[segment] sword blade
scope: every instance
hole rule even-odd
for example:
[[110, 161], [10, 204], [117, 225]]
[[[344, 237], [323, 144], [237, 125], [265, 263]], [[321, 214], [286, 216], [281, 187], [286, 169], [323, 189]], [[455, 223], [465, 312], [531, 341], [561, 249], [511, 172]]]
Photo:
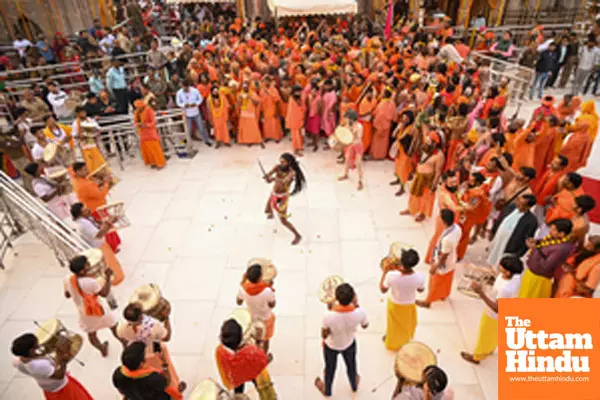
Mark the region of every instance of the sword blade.
[[257, 162], [261, 171], [263, 175], [264, 178], [265, 176], [266, 178], [267, 174], [260, 160], [261, 159], [257, 159]]

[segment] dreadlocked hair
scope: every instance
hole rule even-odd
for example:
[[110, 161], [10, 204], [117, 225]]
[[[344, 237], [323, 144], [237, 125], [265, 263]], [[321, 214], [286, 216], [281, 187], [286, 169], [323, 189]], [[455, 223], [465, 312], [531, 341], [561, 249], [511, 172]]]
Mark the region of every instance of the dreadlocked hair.
[[300, 192], [306, 185], [306, 180], [305, 176], [296, 159], [291, 153], [283, 153], [281, 157], [286, 160], [286, 161], [295, 173], [295, 180], [294, 189], [289, 194], [294, 195]]

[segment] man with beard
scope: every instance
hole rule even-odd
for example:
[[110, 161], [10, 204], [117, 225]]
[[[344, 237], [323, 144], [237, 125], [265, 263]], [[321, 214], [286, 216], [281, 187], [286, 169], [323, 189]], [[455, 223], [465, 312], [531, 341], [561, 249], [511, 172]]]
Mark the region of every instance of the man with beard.
[[239, 96], [238, 102], [240, 111], [240, 116], [238, 128], [238, 143], [250, 146], [253, 144], [260, 144], [263, 149], [264, 146], [258, 121], [257, 110], [260, 104], [259, 94], [260, 90], [260, 86], [258, 81], [253, 81], [253, 86], [251, 91], [249, 80], [242, 83], [242, 90]]
[[[508, 171], [513, 173], [513, 178], [508, 180], [504, 188], [504, 198], [495, 205], [500, 210], [514, 202], [518, 197], [524, 194], [533, 194], [531, 187], [531, 183], [536, 175], [535, 169], [528, 167], [520, 167], [518, 174], [511, 170]], [[505, 169], [509, 169], [507, 165], [504, 165], [505, 161], [499, 158], [503, 164]]]
[[[305, 177], [297, 161], [293, 155], [289, 153], [283, 153], [280, 158], [280, 163], [274, 167], [267, 173], [263, 177], [268, 184], [274, 182], [273, 190], [266, 205], [265, 212], [270, 220], [273, 218], [273, 209], [277, 212], [281, 222], [284, 226], [294, 234], [292, 245], [298, 244], [302, 238], [294, 226], [289, 222], [288, 205], [290, 195], [294, 195], [300, 192], [305, 186], [306, 182]], [[294, 183], [293, 190], [290, 191], [292, 183]]]
[[415, 176], [410, 188], [410, 196], [407, 210], [401, 211], [400, 215], [414, 215], [416, 222], [421, 222], [427, 217], [431, 217], [435, 200], [435, 194], [444, 164], [444, 155], [441, 150], [441, 139], [438, 133], [434, 131], [430, 131], [425, 138], [425, 141], [421, 148], [422, 152], [421, 158], [418, 163]]
[[228, 126], [230, 105], [225, 95], [221, 95], [219, 88], [216, 86], [211, 87], [211, 93], [208, 99], [209, 113], [214, 130], [214, 136], [216, 143], [216, 148], [219, 148], [224, 143], [227, 147], [231, 146], [230, 141], [229, 127]]
[[537, 220], [534, 215], [530, 210], [536, 203], [535, 195], [529, 194], [522, 195], [512, 204], [504, 208], [502, 214], [492, 229], [492, 240], [488, 260], [489, 265], [497, 265], [504, 256], [508, 254], [521, 257], [526, 253], [528, 249], [525, 243], [527, 239], [533, 237], [538, 226]]
[[457, 250], [457, 258], [459, 262], [464, 256], [470, 240], [471, 229], [476, 225], [484, 224], [487, 219], [491, 209], [491, 205], [488, 198], [487, 193], [483, 185], [485, 181], [485, 177], [480, 172], [473, 172], [470, 176], [466, 186], [466, 190], [461, 194], [460, 199], [465, 217], [462, 223], [462, 235]]
[[545, 208], [558, 189], [558, 184], [560, 180], [565, 174], [568, 163], [568, 159], [561, 155], [557, 155], [551, 162], [549, 167], [543, 175], [541, 176], [534, 189], [534, 193], [537, 199], [537, 205], [533, 211], [536, 216], [540, 225], [544, 220]]

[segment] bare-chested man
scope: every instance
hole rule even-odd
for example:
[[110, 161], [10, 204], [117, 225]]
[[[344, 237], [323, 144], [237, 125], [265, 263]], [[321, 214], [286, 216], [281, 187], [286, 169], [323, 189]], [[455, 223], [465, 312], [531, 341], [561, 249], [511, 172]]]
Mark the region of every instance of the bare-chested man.
[[358, 175], [358, 185], [357, 187], [359, 191], [363, 189], [363, 159], [364, 147], [362, 139], [363, 135], [363, 126], [358, 121], [358, 115], [356, 111], [352, 110], [348, 110], [344, 115], [345, 120], [345, 126], [349, 127], [353, 135], [353, 142], [347, 146], [344, 151], [345, 160], [344, 167], [344, 174], [337, 179], [340, 181], [349, 179], [349, 169], [356, 167]]
[[431, 217], [435, 200], [435, 193], [443, 168], [445, 159], [441, 150], [441, 139], [438, 133], [434, 131], [430, 131], [424, 138], [422, 148], [422, 156], [417, 165], [415, 177], [411, 185], [408, 208], [400, 213], [400, 215], [414, 215], [416, 222], [421, 222], [427, 217]]
[[[281, 223], [294, 234], [294, 239], [292, 245], [298, 244], [302, 237], [288, 219], [290, 215], [287, 212], [288, 208], [289, 196], [298, 193], [304, 188], [306, 182], [305, 177], [294, 156], [289, 153], [283, 153], [280, 158], [280, 163], [277, 165], [263, 177], [269, 183], [274, 182], [273, 190], [266, 205], [265, 213], [269, 219], [273, 218], [273, 210], [275, 210], [279, 216]], [[294, 182], [293, 190], [290, 192], [291, 183]]]

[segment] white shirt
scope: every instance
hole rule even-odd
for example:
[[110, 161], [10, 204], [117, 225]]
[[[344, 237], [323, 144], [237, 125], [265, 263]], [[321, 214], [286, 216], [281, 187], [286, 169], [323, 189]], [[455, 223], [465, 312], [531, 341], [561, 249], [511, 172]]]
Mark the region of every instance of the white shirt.
[[[183, 88], [179, 89], [176, 95], [176, 102], [179, 107], [185, 109], [186, 117], [191, 118], [196, 117], [200, 112], [198, 106], [203, 103], [203, 99], [199, 91], [195, 87], [190, 87], [188, 92], [185, 92]], [[186, 104], [194, 104], [195, 107], [184, 108]]]
[[49, 358], [39, 358], [31, 360], [26, 363], [17, 358], [13, 360], [13, 366], [23, 373], [35, 379], [41, 389], [47, 392], [57, 392], [64, 388], [68, 382], [67, 374], [61, 379], [57, 379], [49, 378], [55, 373], [55, 365]]
[[[85, 309], [83, 299], [77, 292], [70, 281], [72, 274], [68, 274], [64, 280], [64, 288], [71, 296], [77, 308], [80, 328], [86, 333], [93, 332], [103, 329], [115, 326], [118, 322], [115, 313], [111, 311], [100, 296], [97, 299], [105, 314], [101, 316], [89, 316], [85, 315]], [[97, 279], [90, 277], [81, 277], [77, 279], [79, 287], [84, 294], [98, 294], [101, 290], [104, 284], [103, 279]]]
[[[54, 197], [45, 203], [48, 209], [60, 219], [63, 220], [68, 219], [70, 215], [70, 205], [77, 201], [73, 194], [67, 195], [59, 195]], [[46, 180], [39, 178], [35, 178], [32, 182], [32, 187], [37, 197], [41, 198], [53, 193], [57, 189]]]
[[423, 273], [416, 271], [409, 275], [403, 274], [402, 272], [395, 270], [390, 270], [386, 275], [383, 286], [390, 289], [390, 300], [394, 303], [400, 305], [405, 305], [414, 304], [416, 299], [416, 293], [418, 289], [424, 290], [425, 277]]
[[[521, 283], [521, 274], [516, 274], [512, 276], [509, 280], [503, 278], [503, 277], [500, 273], [496, 278], [490, 295], [491, 299], [496, 301], [502, 298], [517, 298], [519, 294]], [[487, 306], [485, 311], [488, 316], [492, 318], [497, 319], [498, 315], [495, 311], [488, 307]]]
[[129, 343], [136, 341], [143, 341], [146, 345], [146, 354], [151, 356], [154, 351], [153, 343], [156, 341], [162, 342], [168, 333], [167, 330], [161, 322], [147, 315], [143, 315], [141, 324], [133, 325], [128, 321], [120, 321], [117, 327], [117, 334], [120, 338], [124, 339]]
[[68, 96], [64, 91], [58, 90], [57, 93], [48, 92], [47, 98], [52, 107], [55, 114], [58, 119], [65, 118], [71, 116], [71, 111], [66, 107], [65, 102], [67, 100]]
[[86, 218], [81, 217], [76, 220], [76, 231], [83, 237], [85, 241], [89, 243], [92, 247], [99, 248], [103, 245], [103, 238], [98, 238], [96, 237], [99, 231], [98, 226], [93, 222]]
[[19, 132], [23, 132], [23, 139], [27, 147], [30, 149], [33, 147], [36, 142], [35, 136], [31, 133], [32, 119], [30, 118], [26, 118], [17, 124], [17, 128]]
[[273, 290], [268, 287], [256, 295], [250, 295], [242, 288], [240, 288], [238, 295], [247, 305], [249, 311], [252, 317], [264, 322], [271, 318], [272, 310], [269, 304], [275, 302], [275, 296]]
[[16, 40], [13, 42], [13, 46], [18, 52], [20, 57], [23, 57], [25, 52], [26, 48], [33, 45], [29, 40], [25, 39], [21, 40]]
[[442, 254], [448, 254], [444, 265], [436, 270], [436, 273], [441, 274], [445, 274], [451, 272], [456, 268], [457, 258], [456, 250], [460, 241], [462, 230], [458, 224], [453, 224], [443, 232], [439, 241], [434, 250], [434, 258], [437, 259]]
[[100, 40], [99, 44], [102, 49], [105, 53], [112, 54], [112, 52], [114, 45], [115, 40], [115, 36], [111, 34], [108, 34]]
[[366, 312], [359, 307], [350, 312], [327, 311], [324, 316], [323, 321], [323, 327], [330, 329], [330, 334], [325, 340], [326, 345], [331, 349], [340, 351], [345, 349], [352, 345], [357, 328], [360, 325], [365, 327], [368, 322]]
[[33, 146], [31, 150], [31, 154], [34, 162], [38, 162], [42, 160], [43, 156], [44, 149], [40, 144], [36, 142]]

